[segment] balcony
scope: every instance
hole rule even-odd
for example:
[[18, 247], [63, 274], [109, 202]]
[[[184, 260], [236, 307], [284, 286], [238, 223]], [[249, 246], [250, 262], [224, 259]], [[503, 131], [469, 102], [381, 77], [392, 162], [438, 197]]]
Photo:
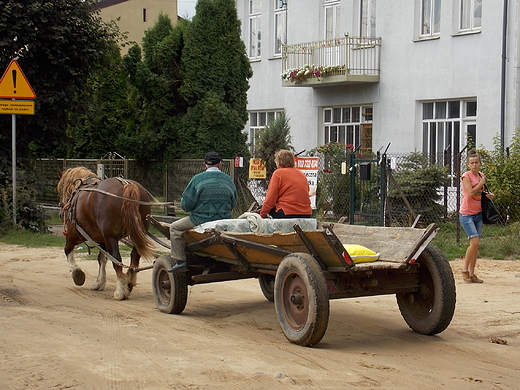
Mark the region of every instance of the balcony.
[[364, 83], [379, 83], [380, 71], [380, 56], [381, 38], [357, 37], [345, 37], [292, 45], [283, 45], [282, 50], [282, 86], [287, 87], [312, 87], [335, 86]]

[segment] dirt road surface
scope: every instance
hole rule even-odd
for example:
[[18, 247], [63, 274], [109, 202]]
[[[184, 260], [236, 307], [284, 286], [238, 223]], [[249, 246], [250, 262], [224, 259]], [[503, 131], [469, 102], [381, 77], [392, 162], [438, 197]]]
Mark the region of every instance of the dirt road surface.
[[108, 281], [105, 290], [100, 292], [89, 290], [97, 274], [97, 262], [76, 256], [87, 277], [83, 287], [75, 286], [69, 276], [67, 263], [62, 248], [29, 249], [0, 243], [0, 389], [355, 389], [439, 389], [520, 389], [520, 261], [479, 260], [479, 276], [485, 280], [484, 284], [466, 284], [459, 279], [461, 260], [451, 262], [457, 281], [457, 308], [449, 329], [436, 336], [421, 336], [410, 330], [400, 315], [394, 296], [381, 296], [330, 301], [331, 311], [328, 329], [321, 343], [311, 348], [296, 346], [286, 340], [277, 321], [274, 306], [263, 297], [256, 279], [190, 286], [187, 307], [181, 315], [167, 315], [156, 310], [151, 285], [151, 271], [139, 272], [138, 283], [129, 300], [114, 301], [115, 277], [111, 266], [107, 267]]

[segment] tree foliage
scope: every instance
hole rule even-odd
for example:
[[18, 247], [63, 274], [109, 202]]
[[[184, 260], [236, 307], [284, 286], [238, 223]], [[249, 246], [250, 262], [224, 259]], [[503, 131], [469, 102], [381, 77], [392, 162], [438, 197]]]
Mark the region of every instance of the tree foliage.
[[398, 187], [391, 186], [388, 192], [388, 197], [392, 213], [394, 219], [399, 219], [399, 214], [408, 215], [408, 210], [402, 198], [405, 197], [416, 214], [422, 214], [422, 221], [429, 223], [438, 221], [445, 211], [443, 206], [437, 202], [442, 199], [442, 195], [438, 190], [449, 183], [449, 178], [445, 167], [430, 163], [428, 157], [419, 152], [412, 152], [405, 157], [398, 170], [392, 172]]
[[494, 202], [504, 220], [508, 214], [512, 221], [518, 221], [520, 217], [520, 128], [517, 128], [514, 133], [509, 147], [507, 152], [503, 151], [500, 142], [498, 135], [494, 137], [494, 148], [491, 152], [484, 149], [478, 151], [483, 160], [483, 171], [486, 175], [487, 185], [490, 191], [495, 194]]
[[256, 152], [256, 156], [264, 161], [266, 167], [267, 179], [271, 177], [276, 168], [276, 165], [274, 161], [274, 154], [279, 150], [283, 149], [290, 150], [294, 150], [291, 144], [291, 141], [289, 119], [286, 115], [285, 111], [271, 120], [261, 133], [258, 142]]
[[[36, 94], [35, 105], [35, 115], [16, 115], [16, 153], [19, 171], [17, 209], [17, 217], [20, 226], [38, 229], [42, 228], [42, 214], [35, 206], [33, 199], [34, 188], [22, 173], [28, 166], [27, 162], [31, 157], [65, 156], [73, 141], [67, 137], [68, 123], [88, 111], [90, 85], [89, 78], [94, 70], [105, 65], [106, 53], [110, 44], [120, 36], [115, 25], [104, 23], [95, 10], [93, 0], [81, 1], [59, 0], [26, 0], [22, 1], [0, 0], [0, 70], [6, 69], [12, 59], [16, 59]], [[7, 195], [12, 192], [11, 175], [11, 126], [12, 120], [10, 115], [0, 115], [0, 188], [4, 202], [4, 211], [12, 208], [12, 199]], [[2, 211], [0, 215], [0, 225], [9, 219], [9, 215]]]
[[120, 134], [124, 134], [129, 122], [130, 109], [127, 97], [128, 93], [128, 87], [127, 74], [123, 66], [119, 48], [115, 42], [106, 48], [105, 56], [106, 66], [95, 70], [88, 78], [88, 88], [83, 92], [85, 107], [84, 111], [69, 115], [69, 120], [67, 134], [72, 141], [70, 147], [67, 151], [67, 158], [101, 158], [108, 153], [117, 150], [116, 142]]
[[[104, 63], [106, 49], [110, 41], [118, 36], [116, 30], [105, 24], [94, 10], [92, 1], [48, 0], [39, 0], [9, 1], [0, 0], [0, 67], [5, 69], [11, 59], [17, 58], [20, 66], [36, 93], [35, 108], [35, 116], [18, 116], [17, 125], [17, 153], [20, 159], [34, 155], [43, 156], [60, 154], [65, 155], [67, 119], [72, 112], [80, 112], [85, 106], [84, 94], [90, 74], [97, 67]], [[0, 135], [1, 155], [10, 155], [5, 148], [11, 143], [6, 140], [8, 133], [3, 131]], [[12, 118], [3, 115], [0, 119], [1, 127], [5, 129]]]
[[246, 152], [246, 136], [242, 131], [247, 120], [247, 92], [249, 88], [248, 79], [252, 77], [252, 72], [240, 34], [240, 23], [233, 0], [198, 0], [196, 8], [196, 13], [187, 30], [185, 45], [182, 55], [183, 83], [180, 89], [181, 95], [187, 103], [189, 107], [182, 121], [182, 132], [179, 136], [179, 141], [183, 146], [181, 153], [184, 158], [203, 155], [207, 150], [218, 150], [225, 159]]
[[127, 157], [135, 158], [139, 160], [166, 159], [178, 157], [180, 145], [178, 138], [181, 124], [180, 119], [186, 112], [187, 106], [179, 91], [183, 78], [181, 66], [181, 59], [188, 22], [182, 20], [174, 27], [169, 16], [160, 13], [157, 23], [150, 29], [145, 32], [142, 49], [136, 45], [130, 49], [127, 55], [123, 57], [124, 66], [128, 74], [131, 87], [129, 98], [131, 113], [125, 132], [120, 135], [117, 142], [118, 150], [122, 151]]

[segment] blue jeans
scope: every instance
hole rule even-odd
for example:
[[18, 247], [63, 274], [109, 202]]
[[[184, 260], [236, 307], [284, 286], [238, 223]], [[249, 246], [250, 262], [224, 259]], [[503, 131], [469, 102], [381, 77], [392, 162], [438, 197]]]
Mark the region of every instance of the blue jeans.
[[459, 214], [459, 220], [465, 231], [469, 239], [476, 237], [482, 237], [482, 229], [483, 225], [482, 212], [474, 215]]

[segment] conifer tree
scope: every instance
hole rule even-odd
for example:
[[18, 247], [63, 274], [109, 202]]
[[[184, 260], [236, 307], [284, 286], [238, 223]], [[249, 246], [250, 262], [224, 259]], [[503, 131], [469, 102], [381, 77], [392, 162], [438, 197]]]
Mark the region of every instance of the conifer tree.
[[252, 77], [252, 72], [240, 34], [240, 23], [233, 0], [199, 0], [196, 7], [196, 13], [187, 31], [185, 45], [182, 56], [183, 82], [181, 93], [189, 107], [183, 119], [183, 132], [179, 135], [185, 157], [202, 156], [207, 150], [216, 150], [226, 159], [245, 152], [247, 136], [241, 132], [247, 120], [247, 92], [249, 88], [248, 79]]

